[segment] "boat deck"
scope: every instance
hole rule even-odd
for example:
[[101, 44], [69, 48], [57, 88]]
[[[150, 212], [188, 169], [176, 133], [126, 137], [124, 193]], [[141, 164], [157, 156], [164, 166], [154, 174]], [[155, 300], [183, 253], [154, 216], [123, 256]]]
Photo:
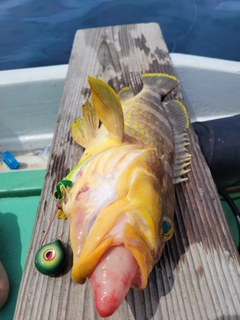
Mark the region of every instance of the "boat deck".
[[[112, 85], [117, 92], [123, 86], [130, 85], [136, 93], [141, 89], [141, 74], [145, 72], [161, 72], [173, 74], [172, 64], [158, 24], [152, 23], [82, 30], [78, 31], [75, 38], [60, 108], [56, 124], [51, 153], [28, 254], [19, 293], [14, 319], [100, 319], [94, 309], [92, 294], [88, 284], [82, 286], [74, 284], [70, 276], [71, 259], [69, 259], [65, 269], [60, 277], [46, 277], [36, 271], [33, 263], [35, 254], [45, 233], [55, 206], [52, 195], [56, 185], [77, 163], [82, 151], [71, 139], [69, 131], [70, 123], [80, 114], [80, 107], [88, 96], [87, 75], [100, 77]], [[110, 319], [135, 319], [139, 320], [152, 319], [220, 319], [227, 318], [236, 319], [240, 317], [240, 298], [239, 293], [240, 283], [239, 270], [240, 262], [238, 253], [233, 241], [211, 174], [201, 153], [194, 131], [190, 127], [189, 131], [190, 143], [189, 150], [192, 155], [192, 164], [188, 182], [176, 186], [175, 235], [167, 244], [161, 258], [150, 275], [148, 287], [142, 292], [130, 290], [125, 300], [117, 311]], [[55, 219], [47, 238], [47, 243], [56, 238], [61, 238], [70, 258], [69, 241], [69, 222]], [[183, 99], [179, 87], [168, 97]]]

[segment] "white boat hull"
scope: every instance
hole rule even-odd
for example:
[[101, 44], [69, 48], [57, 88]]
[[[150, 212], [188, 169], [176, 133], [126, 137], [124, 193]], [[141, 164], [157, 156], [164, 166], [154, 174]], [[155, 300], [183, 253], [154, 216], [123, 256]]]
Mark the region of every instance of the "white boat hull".
[[[0, 151], [8, 150], [17, 152], [28, 151], [45, 148], [51, 144], [54, 128], [62, 94], [65, 78], [67, 73], [68, 65], [55, 66], [14, 70], [0, 72]], [[195, 56], [174, 53], [170, 55], [173, 62], [175, 72], [181, 83], [181, 87], [187, 107], [188, 107], [191, 122], [202, 121], [236, 115], [240, 112], [240, 62], [229, 61]]]

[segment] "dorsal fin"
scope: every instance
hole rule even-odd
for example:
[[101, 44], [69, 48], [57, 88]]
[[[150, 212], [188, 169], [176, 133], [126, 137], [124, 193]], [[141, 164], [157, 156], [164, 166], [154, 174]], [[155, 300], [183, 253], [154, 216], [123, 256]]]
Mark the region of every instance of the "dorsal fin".
[[125, 101], [130, 99], [134, 97], [135, 96], [133, 90], [129, 87], [123, 87], [118, 94], [119, 97], [121, 101]]
[[144, 85], [147, 86], [151, 87], [152, 89], [163, 96], [164, 96], [171, 91], [179, 84], [179, 80], [174, 76], [168, 74], [160, 73], [147, 73], [142, 75], [142, 80]]
[[119, 141], [123, 141], [124, 137], [124, 120], [122, 106], [120, 100], [118, 96], [115, 92], [108, 84], [103, 81], [99, 79], [88, 76], [88, 80], [91, 90], [93, 106], [97, 115], [102, 123], [106, 128], [110, 134], [116, 137]]
[[171, 101], [163, 102], [163, 106], [166, 107], [166, 111], [169, 117], [169, 121], [171, 122], [174, 132], [180, 132], [180, 133], [186, 130], [189, 126], [189, 119], [187, 110], [185, 106], [181, 101], [177, 100], [169, 100]]
[[174, 158], [174, 162], [173, 169], [174, 167], [173, 182], [174, 184], [189, 180], [186, 176], [190, 169], [186, 169], [190, 164], [191, 155], [187, 151], [186, 147], [189, 143], [186, 131], [190, 124], [188, 115], [187, 110], [184, 104], [177, 100], [172, 100], [162, 103], [168, 115], [169, 120], [172, 126], [173, 131], [174, 135], [174, 145], [175, 149]]
[[91, 141], [96, 135], [98, 129], [99, 121], [99, 120], [93, 107], [89, 101], [88, 102], [88, 98], [82, 108], [83, 112], [83, 119], [79, 118], [75, 119], [71, 125], [71, 134], [74, 140], [83, 147], [86, 148]]

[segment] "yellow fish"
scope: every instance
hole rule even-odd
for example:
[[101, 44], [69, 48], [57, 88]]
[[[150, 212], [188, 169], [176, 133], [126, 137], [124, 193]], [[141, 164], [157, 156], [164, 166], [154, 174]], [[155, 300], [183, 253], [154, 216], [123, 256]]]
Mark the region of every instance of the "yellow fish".
[[174, 184], [187, 180], [187, 175], [191, 157], [185, 148], [188, 143], [186, 131], [189, 125], [189, 120], [186, 108], [180, 101], [174, 100], [162, 103], [162, 97], [175, 88], [179, 83], [176, 77], [166, 74], [143, 74], [143, 90], [135, 96], [130, 88], [123, 88], [118, 95], [105, 81], [88, 76], [91, 92], [92, 104], [87, 100], [83, 108], [83, 119], [77, 118], [71, 126], [71, 132], [74, 140], [86, 149], [78, 164], [65, 179], [60, 182], [57, 187], [56, 197], [60, 199], [59, 217], [68, 218], [70, 225], [70, 238], [73, 254], [72, 279], [82, 285], [88, 277], [94, 294], [96, 308], [100, 316], [105, 317], [111, 315], [119, 306], [125, 297], [130, 287], [141, 290], [146, 287], [149, 274], [160, 257], [165, 244], [172, 236], [174, 231], [173, 221], [174, 207]]

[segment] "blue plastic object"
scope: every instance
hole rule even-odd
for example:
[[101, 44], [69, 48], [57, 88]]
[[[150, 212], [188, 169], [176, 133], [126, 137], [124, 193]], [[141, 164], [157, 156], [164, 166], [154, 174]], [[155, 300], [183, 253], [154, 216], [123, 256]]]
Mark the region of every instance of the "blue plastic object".
[[16, 159], [11, 152], [7, 151], [4, 151], [1, 156], [3, 162], [11, 169], [17, 169], [19, 167], [19, 163]]

